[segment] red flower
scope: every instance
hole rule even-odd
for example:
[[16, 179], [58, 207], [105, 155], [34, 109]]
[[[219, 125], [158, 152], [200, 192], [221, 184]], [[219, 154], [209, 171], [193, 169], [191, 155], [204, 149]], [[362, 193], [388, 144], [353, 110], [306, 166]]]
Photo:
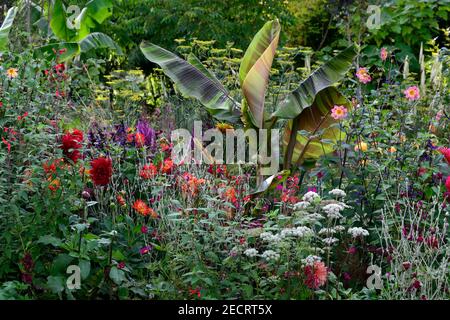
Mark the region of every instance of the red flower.
[[450, 148], [446, 148], [442, 147], [443, 148], [439, 148], [438, 151], [442, 154], [443, 154], [447, 162], [450, 164]]
[[11, 150], [11, 144], [6, 140], [2, 137], [2, 142], [7, 146], [8, 152], [9, 154]]
[[141, 178], [146, 179], [150, 179], [156, 175], [157, 171], [157, 167], [153, 164], [148, 164], [150, 165], [144, 165], [142, 169], [140, 170], [139, 174]]
[[144, 135], [140, 133], [137, 133], [134, 135], [136, 147], [141, 147], [145, 145], [145, 137]]
[[126, 202], [124, 198], [120, 195], [117, 195], [116, 197], [117, 201], [121, 207], [125, 207], [126, 206]]
[[314, 265], [309, 265], [305, 266], [304, 271], [305, 277], [306, 275], [305, 284], [311, 289], [318, 289], [318, 288], [326, 283], [327, 279], [328, 272], [326, 267], [324, 263], [320, 261], [316, 261], [312, 264]]
[[74, 131], [68, 132], [62, 137], [62, 144], [60, 148], [63, 150], [63, 154], [68, 158], [72, 160], [75, 164], [77, 161], [80, 157], [80, 152], [76, 149], [80, 149], [82, 146], [81, 142], [83, 141], [84, 135], [83, 137], [83, 132], [77, 129], [72, 130]]
[[448, 176], [445, 183], [446, 188], [449, 193], [450, 191], [450, 176]]
[[139, 199], [135, 201], [132, 207], [140, 214], [143, 216], [147, 216], [149, 215], [153, 218], [157, 218], [157, 215], [155, 211], [151, 208], [142, 200]]
[[65, 67], [64, 63], [62, 63], [55, 65], [54, 70], [55, 68], [55, 70], [58, 74], [64, 72], [65, 68]]
[[162, 172], [167, 174], [171, 172], [173, 168], [174, 164], [172, 160], [168, 158], [169, 159], [165, 159], [163, 164], [161, 166]]
[[109, 184], [112, 174], [112, 160], [109, 158], [101, 157], [91, 161], [91, 165], [92, 169], [90, 171], [90, 175], [92, 180], [95, 185], [105, 186], [105, 185]]

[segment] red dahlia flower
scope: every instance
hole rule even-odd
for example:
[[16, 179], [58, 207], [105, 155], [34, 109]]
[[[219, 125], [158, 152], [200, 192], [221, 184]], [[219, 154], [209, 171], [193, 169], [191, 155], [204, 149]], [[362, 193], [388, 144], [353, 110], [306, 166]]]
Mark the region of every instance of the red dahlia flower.
[[446, 181], [445, 185], [448, 192], [450, 192], [450, 176], [448, 176], [446, 180]]
[[101, 157], [91, 161], [91, 165], [92, 169], [90, 171], [90, 176], [92, 180], [95, 185], [105, 186], [105, 185], [109, 184], [112, 174], [112, 160], [109, 158]]
[[318, 288], [326, 283], [328, 273], [327, 268], [323, 262], [319, 261], [315, 261], [312, 265], [309, 265], [305, 266], [304, 271], [305, 277], [306, 275], [305, 284], [311, 289], [318, 289]]
[[443, 148], [439, 148], [438, 151], [442, 154], [443, 154], [447, 162], [450, 164], [450, 148], [446, 148], [442, 147]]
[[62, 138], [62, 144], [60, 147], [63, 151], [63, 153], [66, 157], [70, 159], [71, 159], [75, 164], [77, 161], [80, 157], [80, 152], [78, 151], [82, 146], [81, 142], [83, 141], [84, 135], [83, 137], [83, 132], [77, 129], [75, 129], [70, 132], [67, 132]]

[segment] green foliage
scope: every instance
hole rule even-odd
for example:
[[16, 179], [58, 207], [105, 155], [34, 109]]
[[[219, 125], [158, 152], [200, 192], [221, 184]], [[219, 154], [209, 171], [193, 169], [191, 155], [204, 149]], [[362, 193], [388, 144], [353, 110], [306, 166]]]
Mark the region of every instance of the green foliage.
[[10, 30], [12, 27], [16, 13], [17, 13], [17, 7], [11, 7], [8, 11], [4, 20], [3, 21], [2, 25], [0, 27], [0, 53], [2, 53], [8, 49], [9, 35]]

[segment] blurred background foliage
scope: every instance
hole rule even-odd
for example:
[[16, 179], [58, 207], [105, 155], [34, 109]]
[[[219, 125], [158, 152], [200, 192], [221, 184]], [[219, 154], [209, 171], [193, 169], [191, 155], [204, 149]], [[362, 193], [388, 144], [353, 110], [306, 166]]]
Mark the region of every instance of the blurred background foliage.
[[[102, 49], [94, 53], [84, 54], [90, 57], [101, 57], [108, 61], [107, 71], [117, 68], [141, 69], [148, 73], [154, 66], [143, 57], [137, 45], [144, 39], [172, 51], [176, 51], [179, 44], [173, 39], [208, 41], [213, 40], [215, 48], [226, 48], [230, 47], [245, 50], [254, 35], [266, 21], [276, 18], [280, 19], [283, 29], [281, 41], [282, 46], [311, 48], [313, 61], [331, 54], [333, 50], [343, 48], [351, 41], [361, 44], [362, 48], [368, 56], [375, 55], [381, 46], [395, 45], [394, 51], [398, 60], [402, 60], [408, 55], [412, 71], [417, 71], [420, 44], [423, 43], [425, 50], [437, 45], [444, 45], [449, 25], [450, 0], [253, 0], [110, 0], [113, 4], [113, 14], [100, 25], [95, 26], [93, 30], [105, 33], [116, 41], [122, 48], [125, 54], [118, 57], [108, 50]], [[25, 46], [26, 42], [32, 42], [36, 45], [42, 44], [49, 34], [39, 39], [27, 35], [27, 30], [36, 35], [34, 31], [40, 27], [34, 7], [39, 6], [45, 10], [51, 0], [3, 0], [0, 9], [0, 20], [2, 20], [7, 7], [14, 5], [21, 7], [15, 27], [15, 47]], [[369, 5], [378, 5], [381, 10], [381, 23], [379, 28], [369, 29], [365, 26], [370, 14], [366, 11]], [[62, 0], [66, 7], [72, 5], [85, 6], [90, 0]], [[18, 27], [28, 23], [33, 24], [28, 28]], [[297, 66], [302, 66], [305, 62], [300, 58]], [[32, 7], [29, 14], [28, 8], [30, 2]]]

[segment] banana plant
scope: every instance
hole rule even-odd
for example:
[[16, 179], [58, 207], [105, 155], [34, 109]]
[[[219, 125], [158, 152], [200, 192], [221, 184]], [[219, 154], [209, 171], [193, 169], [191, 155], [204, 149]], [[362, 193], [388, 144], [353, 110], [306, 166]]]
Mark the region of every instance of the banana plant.
[[97, 32], [91, 32], [91, 30], [101, 23], [111, 15], [113, 6], [111, 0], [92, 0], [87, 3], [85, 7], [78, 12], [74, 10], [73, 14], [69, 16], [61, 0], [55, 0], [52, 6], [47, 8], [50, 12], [51, 21], [43, 24], [42, 19], [45, 19], [45, 14], [43, 9], [36, 7], [43, 12], [42, 17], [38, 22], [42, 25], [49, 25], [53, 34], [60, 42], [49, 44], [36, 49], [37, 54], [51, 53], [56, 50], [65, 49], [65, 51], [59, 58], [60, 61], [66, 61], [87, 51], [100, 48], [108, 48], [115, 51], [119, 54], [122, 54], [122, 50], [110, 37], [103, 33]]
[[8, 50], [9, 37], [9, 33], [12, 27], [17, 11], [17, 7], [11, 7], [8, 11], [4, 20], [0, 28], [0, 53], [2, 53]]
[[[349, 110], [352, 104], [333, 86], [343, 78], [349, 69], [356, 54], [354, 46], [349, 47], [324, 64], [314, 72], [305, 80], [278, 105], [274, 113], [268, 115], [265, 109], [265, 96], [271, 68], [280, 36], [281, 27], [277, 19], [266, 23], [255, 36], [246, 51], [242, 60], [239, 71], [239, 78], [243, 97], [241, 103], [236, 102], [235, 97], [231, 97], [226, 89], [214, 75], [202, 65], [194, 55], [190, 54], [187, 61], [168, 51], [154, 44], [146, 42], [141, 43], [141, 50], [147, 59], [159, 65], [167, 75], [177, 86], [184, 95], [196, 98], [205, 106], [212, 116], [221, 121], [228, 121], [234, 123], [241, 121], [246, 129], [251, 128], [259, 128], [270, 129], [279, 121], [287, 121], [284, 131], [283, 142], [285, 152], [284, 157], [284, 170], [289, 170], [293, 162], [297, 167], [306, 161], [317, 160], [321, 155], [331, 152], [336, 142], [343, 134], [336, 125], [336, 121], [331, 116], [331, 109], [336, 105], [346, 106]], [[273, 177], [269, 177], [270, 182], [266, 181], [267, 189], [272, 183]], [[266, 188], [262, 185], [257, 192], [263, 192]]]

